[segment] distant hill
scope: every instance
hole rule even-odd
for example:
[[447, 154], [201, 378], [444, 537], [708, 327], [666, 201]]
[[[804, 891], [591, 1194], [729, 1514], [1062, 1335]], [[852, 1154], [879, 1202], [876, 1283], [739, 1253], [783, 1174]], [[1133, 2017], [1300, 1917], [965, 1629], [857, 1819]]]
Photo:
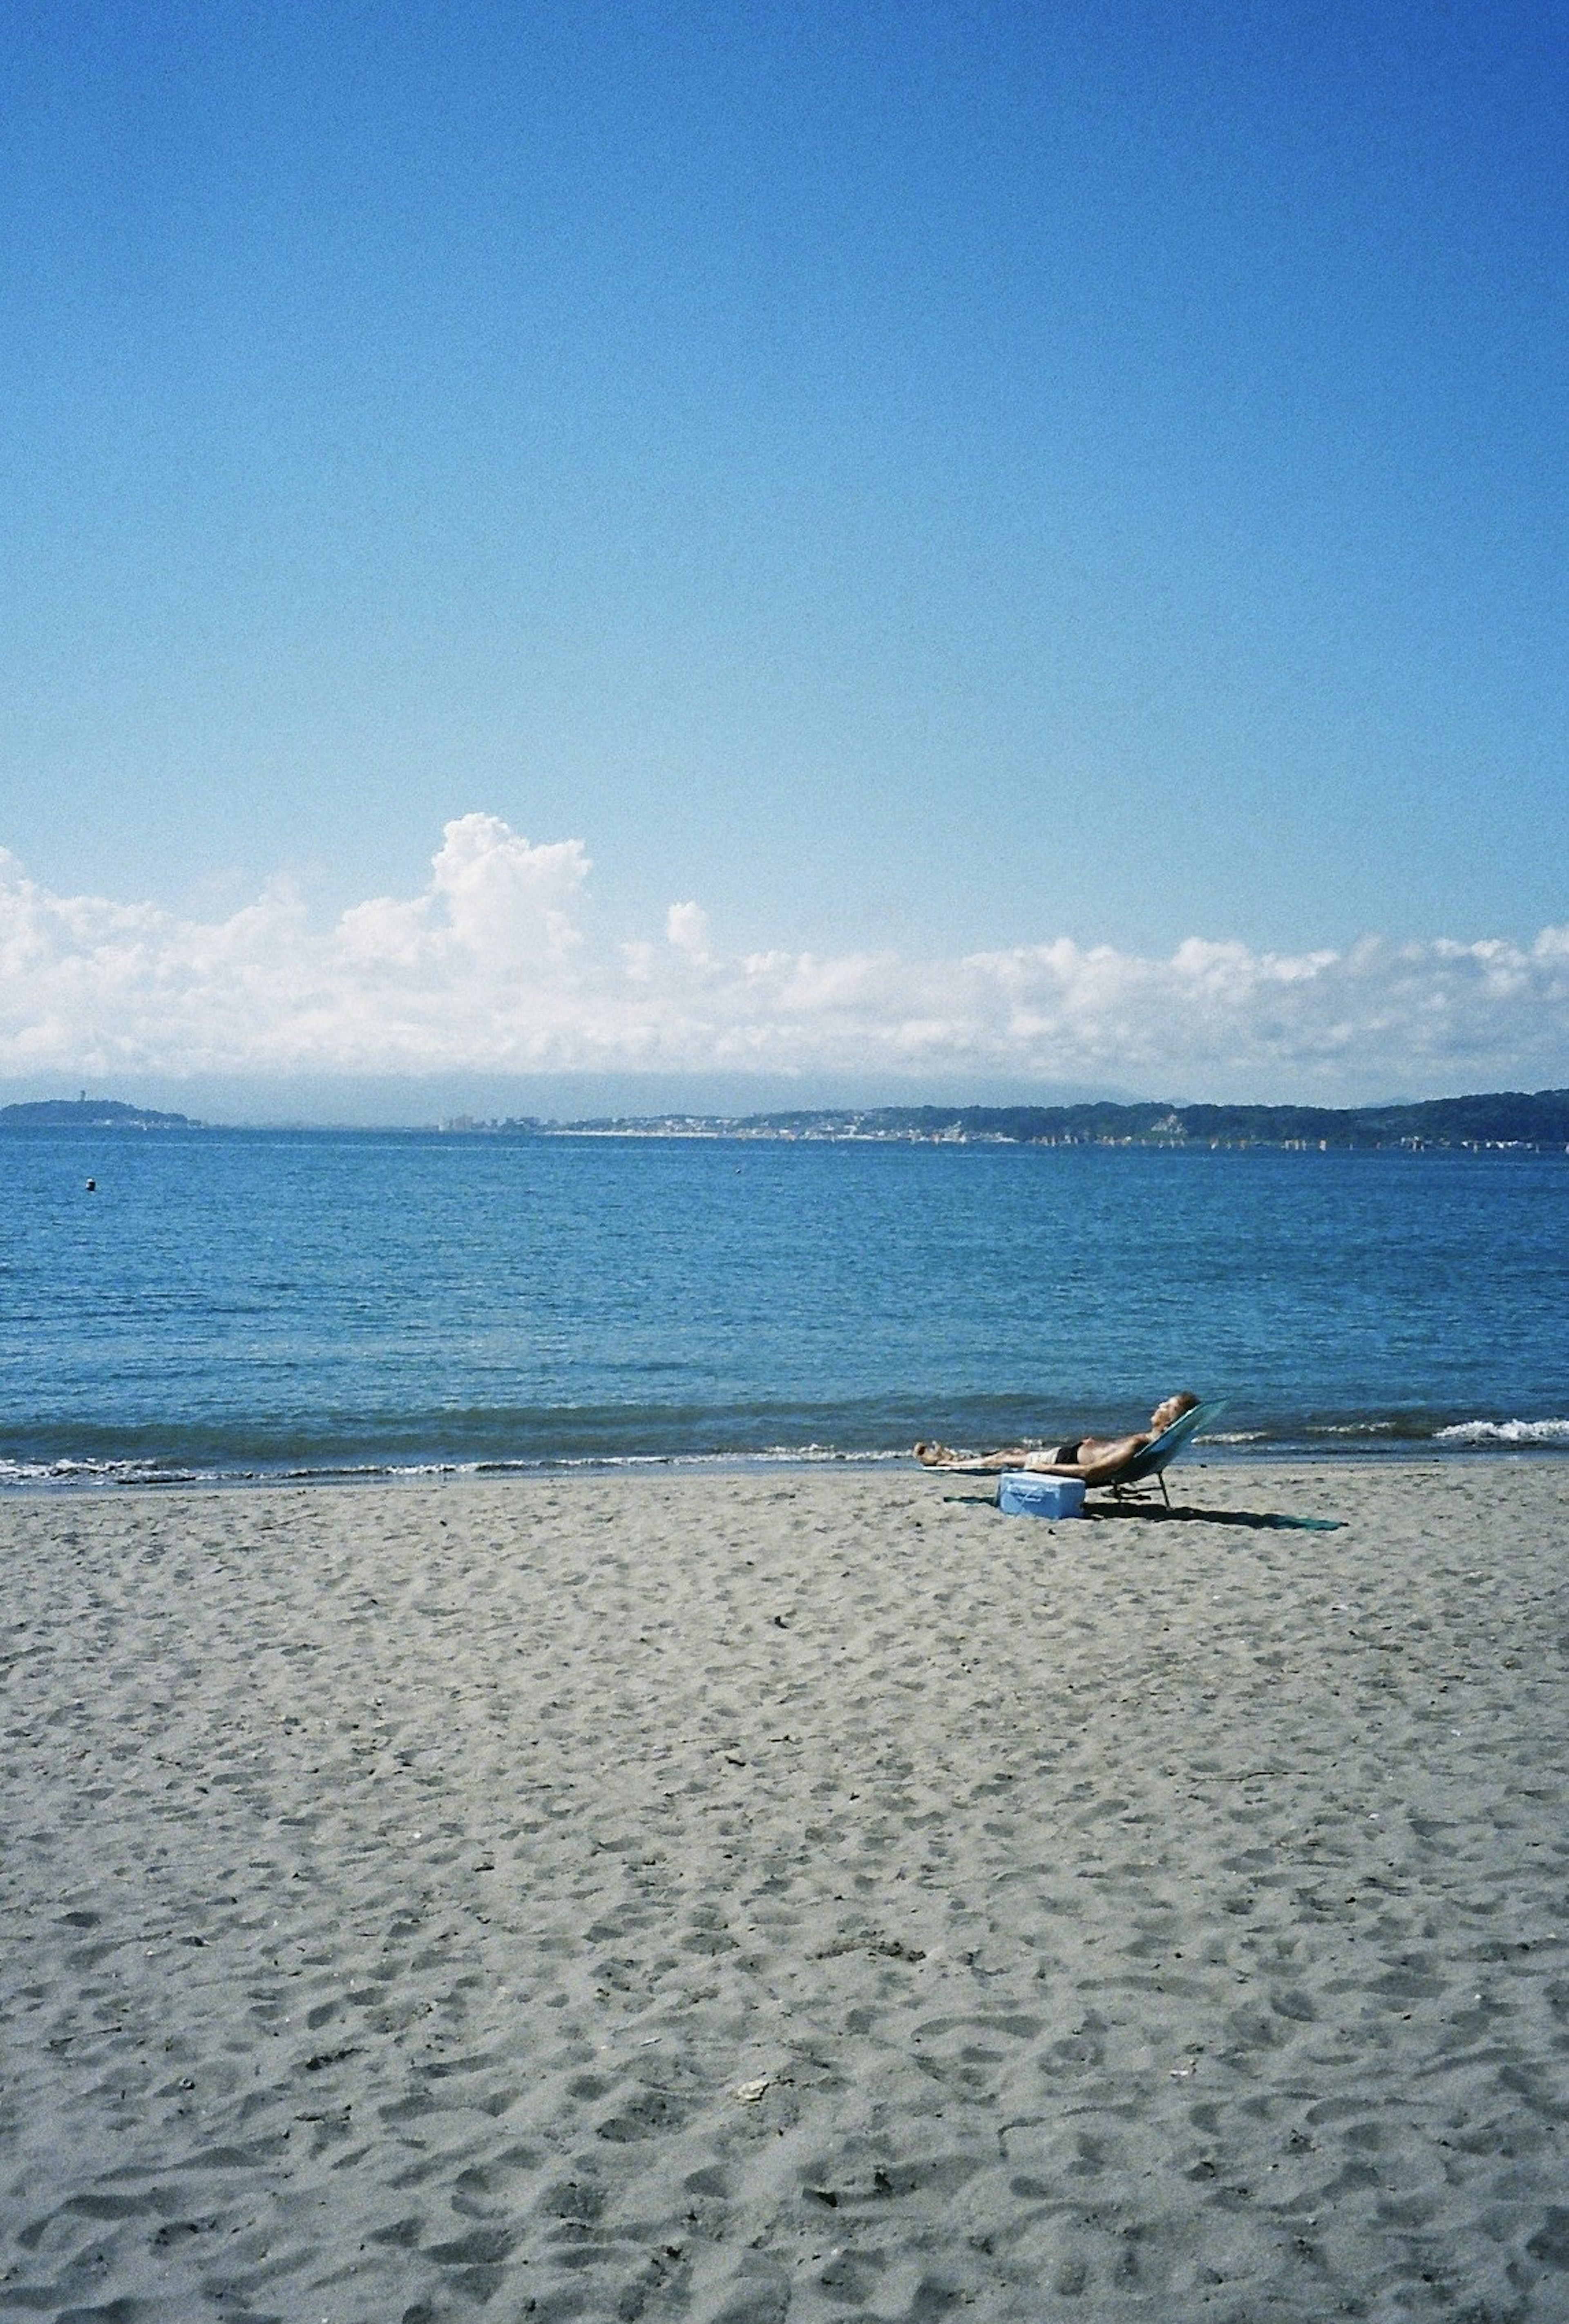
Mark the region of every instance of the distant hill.
[[[1371, 1149], [1384, 1148], [1569, 1148], [1569, 1089], [1527, 1093], [1500, 1093], [1390, 1105], [1341, 1109], [1292, 1106], [1094, 1102], [1058, 1107], [889, 1107], [864, 1110], [812, 1110], [738, 1118], [686, 1116], [594, 1120], [559, 1125], [561, 1130], [789, 1139], [940, 1139], [1060, 1144], [1135, 1144], [1156, 1147], [1300, 1147]], [[518, 1123], [505, 1126], [538, 1132], [538, 1125]]]
[[157, 1130], [201, 1126], [182, 1114], [135, 1107], [117, 1101], [84, 1098], [76, 1101], [50, 1100], [9, 1104], [0, 1108], [0, 1128], [60, 1127], [98, 1130], [108, 1129]]
[[[1369, 1148], [1404, 1145], [1461, 1146], [1569, 1145], [1569, 1089], [1532, 1093], [1502, 1093], [1383, 1106], [1338, 1109], [1303, 1106], [1115, 1104], [1106, 1103], [1060, 1108], [967, 1109], [945, 1115], [938, 1109], [921, 1109], [909, 1126], [934, 1135], [951, 1126], [964, 1134], [1002, 1136], [1027, 1142], [1079, 1140], [1178, 1145], [1278, 1146], [1320, 1145]], [[885, 1111], [889, 1129], [899, 1120], [895, 1109]]]

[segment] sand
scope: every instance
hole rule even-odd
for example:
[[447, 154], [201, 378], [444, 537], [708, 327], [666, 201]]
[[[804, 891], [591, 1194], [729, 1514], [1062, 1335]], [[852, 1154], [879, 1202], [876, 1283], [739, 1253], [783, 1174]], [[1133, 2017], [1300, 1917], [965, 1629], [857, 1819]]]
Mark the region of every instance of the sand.
[[[1179, 1469], [1171, 1482], [1200, 1515], [1004, 1519], [977, 1483], [908, 1471], [589, 1475], [383, 1487], [13, 1497], [0, 1505], [6, 1648], [0, 2316], [161, 2319], [774, 2319], [1569, 2317], [1569, 1968], [1565, 1961], [1569, 1462], [1496, 1458], [1463, 1463]], [[1269, 1514], [1344, 1517], [1334, 1533], [1259, 1524]]]

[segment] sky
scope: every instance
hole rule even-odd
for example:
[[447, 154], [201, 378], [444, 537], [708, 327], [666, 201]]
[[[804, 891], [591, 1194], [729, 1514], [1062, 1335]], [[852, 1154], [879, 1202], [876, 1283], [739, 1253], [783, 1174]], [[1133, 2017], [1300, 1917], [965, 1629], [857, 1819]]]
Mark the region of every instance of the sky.
[[1159, 1096], [1343, 1100], [1569, 1082], [1568, 27], [1546, 6], [1065, 5], [12, 5], [0, 29], [0, 1078], [11, 1092], [216, 1093], [243, 1110], [413, 1108], [429, 1089], [635, 1091], [1009, 1097], [1072, 1086]]

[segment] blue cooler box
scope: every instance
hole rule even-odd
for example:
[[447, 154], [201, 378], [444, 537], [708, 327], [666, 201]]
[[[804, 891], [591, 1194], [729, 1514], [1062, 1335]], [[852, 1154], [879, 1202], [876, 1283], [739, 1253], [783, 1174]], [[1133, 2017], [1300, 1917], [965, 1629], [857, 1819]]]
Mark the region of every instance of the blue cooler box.
[[1086, 1488], [1078, 1479], [1055, 1477], [1027, 1471], [1003, 1472], [998, 1483], [998, 1507], [1004, 1513], [1052, 1518], [1082, 1517]]

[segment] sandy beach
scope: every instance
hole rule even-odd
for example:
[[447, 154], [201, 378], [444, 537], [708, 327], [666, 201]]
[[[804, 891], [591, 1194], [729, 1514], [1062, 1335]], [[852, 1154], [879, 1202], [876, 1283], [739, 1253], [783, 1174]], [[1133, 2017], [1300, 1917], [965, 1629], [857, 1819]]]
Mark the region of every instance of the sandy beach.
[[67, 2319], [570, 2318], [816, 2319], [1562, 2318], [1569, 2315], [1569, 1963], [1565, 1963], [1569, 1463], [1500, 1460], [1175, 1470], [1179, 1517], [1119, 1511], [1080, 1524], [1001, 1518], [980, 1482], [905, 1471], [597, 1473], [394, 1486], [17, 1496], [0, 1505], [6, 1653], [0, 2313]]

